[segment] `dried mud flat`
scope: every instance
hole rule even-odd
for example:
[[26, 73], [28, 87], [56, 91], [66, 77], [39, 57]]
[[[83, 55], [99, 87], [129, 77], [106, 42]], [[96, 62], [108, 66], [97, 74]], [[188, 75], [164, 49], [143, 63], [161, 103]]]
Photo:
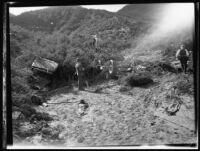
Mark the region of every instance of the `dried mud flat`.
[[[48, 113], [54, 120], [48, 123], [50, 129], [54, 131], [55, 135], [39, 134], [28, 138], [23, 142], [24, 144], [53, 145], [62, 147], [79, 147], [83, 146], [88, 147], [92, 147], [116, 145], [139, 145], [148, 144], [152, 145], [173, 144], [191, 144], [196, 143], [194, 116], [194, 98], [190, 96], [184, 95], [181, 96], [183, 101], [188, 103], [190, 107], [186, 106], [183, 104], [175, 116], [170, 116], [164, 113], [161, 107], [155, 107], [155, 100], [162, 100], [170, 88], [170, 84], [169, 79], [175, 75], [165, 75], [165, 77], [161, 77], [154, 80], [158, 83], [147, 88], [138, 88], [136, 87], [131, 89], [126, 92], [120, 92], [119, 90], [121, 86], [115, 81], [110, 81], [97, 86], [100, 87], [105, 87], [100, 91], [95, 93], [94, 90], [97, 87], [91, 87], [84, 91], [78, 91], [75, 87], [72, 92], [58, 94], [51, 97], [47, 103], [49, 103], [47, 107], [41, 106], [35, 108], [39, 111]], [[78, 101], [83, 98], [89, 105], [86, 115], [80, 117], [77, 113], [78, 107]]]

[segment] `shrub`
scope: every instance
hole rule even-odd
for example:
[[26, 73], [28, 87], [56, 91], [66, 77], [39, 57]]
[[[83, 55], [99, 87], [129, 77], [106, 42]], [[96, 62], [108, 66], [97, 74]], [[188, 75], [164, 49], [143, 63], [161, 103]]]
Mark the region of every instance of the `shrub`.
[[32, 115], [30, 119], [30, 121], [31, 123], [35, 121], [43, 121], [41, 120], [47, 121], [51, 121], [54, 119], [51, 117], [50, 116], [48, 113], [41, 112], [43, 113], [39, 112], [36, 112], [38, 113]]
[[15, 92], [21, 94], [27, 94], [29, 92], [29, 88], [27, 84], [26, 85], [26, 80], [22, 77], [17, 76], [11, 79], [12, 87], [12, 92]]
[[31, 104], [31, 101], [29, 97], [22, 95], [16, 94], [12, 94], [12, 103], [14, 106], [18, 106], [18, 107], [22, 104]]
[[158, 75], [162, 75], [164, 71], [166, 72], [170, 72], [175, 73], [176, 71], [176, 69], [175, 68], [171, 66], [169, 62], [160, 62], [158, 61], [154, 62], [146, 62], [142, 64], [147, 68], [145, 69], [153, 74]]
[[192, 76], [180, 76], [177, 78], [177, 82], [175, 83], [175, 87], [178, 89], [179, 93], [188, 94], [193, 95], [194, 91], [194, 86], [193, 86], [194, 84], [192, 78]]
[[160, 62], [159, 65], [164, 71], [172, 72], [175, 73], [176, 71], [176, 69], [175, 68], [171, 66], [169, 62]]
[[135, 73], [130, 74], [125, 78], [125, 82], [130, 86], [132, 87], [137, 86], [143, 86], [153, 83], [153, 81], [149, 73], [145, 72], [140, 72], [142, 73], [138, 73], [134, 74]]
[[27, 104], [23, 104], [19, 107], [20, 109], [20, 110], [23, 114], [25, 117], [26, 118], [28, 118], [32, 115], [36, 113], [36, 111], [31, 105]]
[[35, 105], [42, 105], [43, 102], [41, 98], [38, 96], [33, 95], [32, 97], [31, 95], [31, 102]]

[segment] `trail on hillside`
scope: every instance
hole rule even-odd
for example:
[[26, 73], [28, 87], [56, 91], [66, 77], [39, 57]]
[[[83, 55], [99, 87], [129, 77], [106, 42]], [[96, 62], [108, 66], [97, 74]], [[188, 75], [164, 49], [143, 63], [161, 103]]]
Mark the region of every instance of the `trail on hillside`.
[[[164, 144], [186, 144], [195, 143], [194, 110], [194, 98], [187, 96], [181, 96], [183, 101], [187, 100], [190, 107], [182, 105], [178, 113], [174, 116], [169, 116], [160, 109], [155, 107], [156, 100], [162, 99], [166, 93], [170, 90], [170, 80], [176, 75], [170, 74], [155, 79], [156, 84], [145, 88], [133, 88], [129, 91], [125, 92], [118, 92], [121, 86], [115, 81], [111, 81], [100, 84], [100, 85], [91, 87], [84, 91], [79, 91], [75, 88], [71, 89], [71, 91], [63, 93], [63, 90], [57, 91], [57, 94], [52, 96], [47, 102], [48, 106], [40, 106], [35, 108], [40, 112], [47, 112], [53, 119], [53, 121], [49, 122], [47, 128], [43, 128], [39, 134], [29, 137], [23, 142], [25, 144], [50, 145], [69, 146], [98, 146], [119, 145], [123, 145]], [[78, 109], [78, 103], [80, 99], [84, 99], [89, 105], [86, 115], [80, 117], [77, 113]], [[97, 87], [102, 88], [98, 93], [94, 91]]]

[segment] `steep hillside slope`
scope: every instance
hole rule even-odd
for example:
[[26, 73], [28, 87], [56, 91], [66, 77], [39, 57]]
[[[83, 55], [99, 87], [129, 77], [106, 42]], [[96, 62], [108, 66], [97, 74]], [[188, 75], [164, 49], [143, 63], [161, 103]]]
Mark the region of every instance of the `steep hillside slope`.
[[[17, 25], [21, 26], [30, 30], [45, 31], [47, 31], [51, 33], [54, 31], [59, 31], [64, 32], [62, 31], [69, 33], [79, 28], [79, 27], [86, 26], [90, 25], [89, 27], [92, 27], [91, 23], [98, 22], [99, 27], [100, 26], [104, 26], [104, 24], [106, 24], [106, 26], [110, 26], [109, 25], [110, 22], [106, 23], [104, 23], [107, 19], [109, 19], [113, 17], [118, 17], [115, 13], [107, 12], [109, 11], [99, 10], [95, 10], [83, 8], [78, 6], [74, 7], [66, 6], [64, 6], [60, 7], [50, 7], [45, 9], [23, 13], [23, 14], [16, 16], [11, 15], [10, 18], [10, 22]], [[108, 27], [112, 28], [112, 26]], [[122, 22], [124, 22], [123, 19]]]
[[137, 21], [143, 21], [147, 22], [154, 23], [159, 20], [161, 19], [159, 18], [163, 16], [162, 15], [164, 9], [168, 4], [159, 3], [153, 4], [149, 3], [151, 4], [131, 4], [127, 5], [117, 12], [118, 14], [132, 18]]
[[[54, 84], [56, 88], [62, 85], [66, 85], [67, 77], [74, 74], [74, 66], [75, 58], [80, 57], [85, 61], [86, 67], [90, 66], [94, 66], [98, 58], [105, 62], [112, 57], [120, 56], [120, 52], [131, 47], [131, 39], [132, 39], [149, 28], [147, 24], [138, 23], [126, 18], [115, 15], [106, 11], [98, 10], [89, 10], [79, 7], [53, 7], [47, 9], [29, 12], [24, 13], [18, 16], [13, 16], [11, 13], [10, 20], [10, 42], [11, 60], [12, 88], [13, 102], [21, 100], [22, 96], [28, 99], [29, 95], [24, 95], [33, 93], [28, 84], [28, 79], [32, 74], [31, 70], [31, 65], [34, 59], [38, 57], [43, 57], [58, 62], [60, 67], [56, 78], [58, 83]], [[100, 49], [96, 51], [94, 47], [91, 44], [92, 34], [97, 34], [100, 39], [99, 43]]]
[[[61, 64], [65, 62], [72, 64], [75, 57], [82, 56], [85, 60], [89, 61], [88, 65], [98, 56], [102, 59], [107, 60], [114, 55], [117, 55], [124, 51], [131, 46], [132, 41], [142, 33], [146, 32], [150, 28], [150, 24], [139, 22], [135, 22], [133, 19], [121, 16], [114, 13], [109, 12], [102, 10], [89, 10], [78, 6], [76, 7], [62, 6], [64, 7], [51, 7], [46, 9], [29, 12], [24, 13], [18, 16], [10, 16], [10, 24], [11, 37], [10, 37], [12, 45], [11, 48], [11, 52], [16, 60], [20, 56], [29, 57], [29, 53], [56, 61]], [[99, 39], [98, 45], [101, 49], [99, 51], [95, 52], [94, 48], [91, 44], [93, 34], [97, 34]], [[21, 54], [22, 50], [26, 55]]]
[[[64, 7], [51, 7], [46, 9], [29, 12], [26, 12], [18, 16], [10, 16], [10, 24], [17, 25], [30, 31], [36, 31], [41, 33], [33, 34], [33, 38], [41, 37], [40, 34], [47, 34], [49, 38], [39, 38], [40, 44], [44, 43], [49, 39], [54, 42], [49, 42], [49, 43], [54, 43], [58, 41], [58, 37], [66, 37], [72, 41], [76, 41], [72, 44], [78, 46], [89, 43], [92, 39], [92, 35], [97, 34], [99, 41], [100, 45], [104, 48], [110, 48], [123, 50], [128, 47], [130, 47], [133, 40], [134, 39], [143, 33], [144, 33], [152, 26], [149, 24], [141, 22], [137, 22], [133, 19], [119, 15], [117, 14], [102, 10], [95, 10], [83, 8], [78, 6], [76, 7], [62, 6]], [[127, 45], [122, 47], [118, 45]]]
[[124, 53], [131, 58], [135, 57], [137, 58], [141, 56], [141, 60], [145, 55], [150, 57], [144, 57], [144, 61], [148, 58], [150, 60], [156, 60], [153, 58], [162, 59], [161, 55], [170, 45], [174, 45], [173, 51], [176, 51], [179, 47], [182, 42], [186, 47], [189, 51], [193, 51], [194, 25], [194, 6], [190, 5], [183, 4], [175, 4], [175, 5], [168, 3], [157, 3], [153, 4], [134, 4], [128, 5], [123, 8], [117, 12], [118, 14], [129, 17], [137, 21], [142, 21], [147, 22], [151, 24], [151, 28], [146, 32], [145, 32], [135, 39], [132, 44], [132, 49]]

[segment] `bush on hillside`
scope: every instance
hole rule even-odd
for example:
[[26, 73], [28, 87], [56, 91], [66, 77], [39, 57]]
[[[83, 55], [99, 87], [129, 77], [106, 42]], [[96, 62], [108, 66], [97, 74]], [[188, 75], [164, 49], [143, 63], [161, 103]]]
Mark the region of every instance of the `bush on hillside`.
[[139, 86], [139, 87], [141, 86], [145, 86], [149, 84], [153, 83], [153, 82], [152, 78], [150, 74], [146, 72], [143, 72], [139, 73], [133, 73], [129, 74], [126, 78], [125, 76], [125, 80], [126, 84], [132, 87]]
[[179, 93], [187, 94], [192, 95], [194, 94], [194, 88], [193, 77], [191, 76], [178, 76], [177, 80], [174, 86], [175, 87], [178, 89]]
[[169, 62], [161, 62], [160, 61], [159, 66], [165, 71], [176, 73], [176, 69], [174, 67], [173, 68]]
[[158, 61], [154, 62], [146, 62], [142, 64], [146, 67], [146, 70], [156, 75], [161, 75], [165, 72], [169, 72], [176, 73], [176, 69], [175, 68], [171, 66], [169, 62], [163, 62]]
[[22, 104], [19, 106], [13, 106], [13, 112], [16, 111], [20, 111], [23, 115], [24, 117], [28, 119], [29, 118], [33, 115], [36, 114], [36, 110], [31, 106], [33, 105], [27, 104]]
[[150, 63], [146, 66], [146, 70], [150, 72], [155, 75], [159, 76], [163, 74], [163, 70], [161, 66], [158, 65], [160, 64], [154, 63], [156, 64]]
[[47, 121], [51, 121], [54, 119], [51, 117], [50, 116], [48, 113], [41, 112], [43, 113], [39, 112], [36, 112], [38, 113], [34, 114], [30, 117], [30, 121], [31, 123], [35, 121], [43, 121], [41, 120]]

